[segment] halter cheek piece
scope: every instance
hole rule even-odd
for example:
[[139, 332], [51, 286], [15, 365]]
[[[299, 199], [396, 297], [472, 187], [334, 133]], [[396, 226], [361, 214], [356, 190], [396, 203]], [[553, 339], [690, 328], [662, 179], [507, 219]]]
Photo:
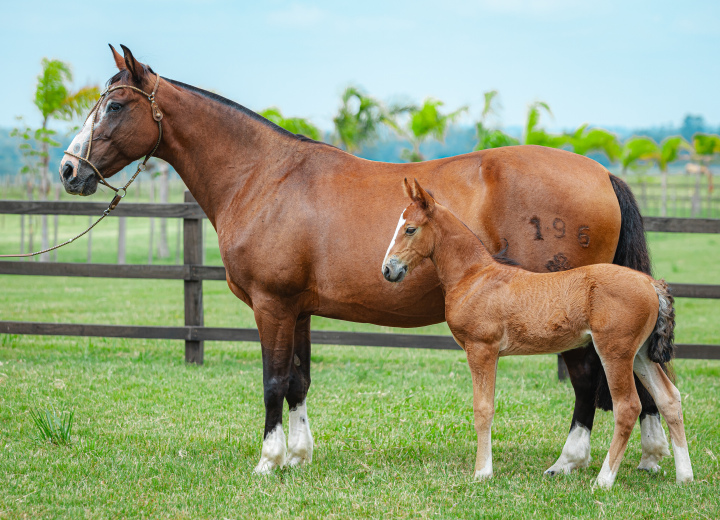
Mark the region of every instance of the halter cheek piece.
[[[160, 144], [163, 135], [162, 126], [163, 115], [154, 99], [159, 86], [160, 76], [156, 74], [156, 81], [152, 92], [149, 94], [139, 88], [129, 85], [119, 85], [106, 89], [100, 96], [85, 121], [91, 119], [90, 133], [87, 150], [85, 157], [75, 154], [67, 150], [64, 153], [77, 159], [89, 165], [93, 170], [99, 179], [99, 182], [113, 190], [116, 194], [108, 210], [114, 209], [120, 201], [127, 193], [126, 189], [135, 179], [140, 172], [145, 170], [148, 161], [156, 151]], [[153, 120], [157, 122], [159, 132], [157, 141], [152, 149], [138, 166], [137, 170], [125, 186], [120, 188], [116, 188], [109, 184], [99, 170], [90, 160], [94, 131], [97, 113], [100, 105], [104, 98], [112, 92], [121, 89], [130, 89], [138, 92], [145, 96], [150, 101]]]
[[[130, 85], [120, 85], [106, 89], [95, 104], [85, 121], [92, 117], [87, 153], [84, 158], [69, 151], [63, 152], [68, 155], [74, 157], [90, 166], [98, 177], [100, 182], [114, 191], [115, 195], [108, 207], [98, 219], [86, 230], [65, 242], [43, 250], [30, 253], [18, 254], [0, 255], [0, 258], [19, 257], [30, 257], [46, 253], [57, 249], [71, 243], [86, 234], [115, 209], [119, 203], [126, 195], [128, 186], [133, 182], [140, 172], [145, 170], [148, 161], [156, 151], [162, 139], [162, 123], [163, 115], [155, 101], [155, 97], [159, 84], [160, 76], [156, 74], [156, 80], [153, 91], [149, 94], [140, 89]], [[97, 111], [101, 102], [109, 93], [123, 88], [132, 89], [142, 94], [150, 101], [153, 119], [157, 122], [159, 133], [157, 141], [152, 149], [138, 166], [136, 172], [122, 188], [116, 188], [110, 185], [94, 164], [89, 160], [92, 144]]]

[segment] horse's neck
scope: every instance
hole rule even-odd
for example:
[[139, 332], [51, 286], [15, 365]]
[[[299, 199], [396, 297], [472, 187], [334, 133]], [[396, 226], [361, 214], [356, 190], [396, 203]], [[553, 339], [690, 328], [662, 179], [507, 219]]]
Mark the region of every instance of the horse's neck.
[[436, 207], [436, 214], [433, 218], [436, 236], [434, 249], [431, 258], [436, 268], [441, 283], [447, 291], [470, 275], [496, 263], [492, 256], [472, 231], [448, 210], [443, 207]]
[[198, 203], [215, 226], [218, 211], [228, 206], [239, 191], [252, 193], [252, 186], [265, 184], [269, 177], [289, 167], [287, 159], [294, 153], [298, 142], [241, 111], [197, 93], [166, 83], [160, 91], [158, 102], [164, 114], [164, 139], [157, 155], [175, 168]]

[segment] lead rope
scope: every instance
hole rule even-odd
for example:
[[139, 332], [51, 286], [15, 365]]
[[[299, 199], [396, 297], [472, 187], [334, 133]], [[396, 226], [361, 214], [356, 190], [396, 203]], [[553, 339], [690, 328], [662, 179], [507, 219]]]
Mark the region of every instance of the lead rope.
[[[69, 244], [75, 241], [89, 232], [115, 209], [127, 193], [127, 189], [140, 173], [146, 170], [146, 164], [156, 151], [160, 144], [163, 134], [161, 121], [163, 116], [155, 100], [155, 95], [159, 86], [159, 74], [151, 95], [131, 85], [121, 85], [108, 89], [102, 93], [88, 117], [92, 117], [91, 128], [86, 158], [67, 151], [64, 153], [89, 164], [98, 176], [101, 183], [113, 190], [115, 194], [109, 205], [98, 219], [84, 231], [71, 239], [65, 242], [43, 250], [30, 253], [0, 255], [0, 258], [21, 257], [32, 257], [52, 251]], [[158, 123], [159, 135], [156, 143], [152, 150], [137, 167], [136, 171], [127, 183], [122, 188], [116, 188], [110, 185], [95, 166], [89, 160], [97, 108], [104, 97], [111, 92], [123, 88], [129, 88], [138, 91], [147, 97], [151, 103], [153, 119]]]

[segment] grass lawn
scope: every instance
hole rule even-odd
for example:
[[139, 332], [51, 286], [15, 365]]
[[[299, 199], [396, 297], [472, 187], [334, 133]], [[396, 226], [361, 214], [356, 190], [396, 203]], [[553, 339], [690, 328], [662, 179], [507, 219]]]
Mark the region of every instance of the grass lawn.
[[[696, 481], [690, 486], [676, 487], [672, 457], [662, 463], [666, 474], [650, 475], [634, 470], [640, 458], [639, 428], [635, 430], [613, 491], [591, 489], [610, 443], [613, 415], [599, 412], [594, 430], [591, 466], [570, 476], [547, 479], [541, 473], [556, 460], [565, 441], [574, 402], [570, 384], [557, 382], [554, 357], [512, 358], [500, 361], [493, 429], [495, 479], [484, 483], [471, 482], [475, 448], [470, 374], [462, 352], [313, 346], [313, 383], [307, 403], [316, 446], [312, 465], [260, 478], [251, 472], [259, 458], [264, 416], [260, 349], [257, 344], [207, 342], [204, 367], [185, 366], [181, 342], [0, 335], [0, 518], [254, 518], [297, 517], [310, 518], [499, 517], [720, 518], [720, 361], [678, 360], [676, 365]], [[0, 320], [180, 326], [183, 322], [182, 282], [162, 281], [0, 276]], [[656, 274], [672, 282], [720, 284], [720, 236], [649, 234]], [[681, 299], [677, 301], [677, 342], [720, 344], [720, 301]], [[204, 282], [207, 326], [254, 326], [250, 310], [232, 296], [223, 282]], [[50, 406], [75, 412], [73, 443], [65, 448], [36, 442], [29, 410]], [[93, 233], [93, 261], [113, 263], [116, 259], [117, 220], [111, 219]], [[148, 238], [147, 219], [129, 219], [128, 263], [146, 263]], [[0, 252], [18, 251], [17, 216], [0, 217]], [[314, 318], [313, 329], [388, 331], [394, 329]], [[83, 240], [60, 251], [59, 261], [84, 261], [87, 245]], [[61, 239], [86, 225], [85, 217], [61, 217]], [[220, 263], [214, 235], [207, 233], [207, 264]], [[445, 324], [403, 332], [447, 333]], [[172, 263], [176, 221], [169, 225]]]

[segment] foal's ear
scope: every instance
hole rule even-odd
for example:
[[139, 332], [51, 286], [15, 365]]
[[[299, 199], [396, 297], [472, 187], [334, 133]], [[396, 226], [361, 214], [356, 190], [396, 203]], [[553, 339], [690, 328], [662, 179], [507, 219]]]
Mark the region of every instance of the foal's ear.
[[403, 184], [405, 195], [411, 199], [411, 200], [415, 201], [415, 194], [414, 194], [412, 185], [409, 183], [407, 178], [404, 178]]
[[125, 46], [121, 44], [121, 48], [123, 49], [124, 53], [124, 61], [127, 69], [130, 73], [132, 78], [134, 82], [140, 83], [145, 72], [143, 64], [136, 60], [129, 49]]
[[435, 201], [433, 197], [422, 188], [416, 178], [414, 181], [414, 195], [413, 200], [421, 204], [427, 213], [431, 213], [434, 209], [435, 205]]
[[121, 56], [111, 44], [109, 44], [109, 46], [112, 52], [115, 63], [117, 67], [120, 71], [127, 69], [124, 58]]

